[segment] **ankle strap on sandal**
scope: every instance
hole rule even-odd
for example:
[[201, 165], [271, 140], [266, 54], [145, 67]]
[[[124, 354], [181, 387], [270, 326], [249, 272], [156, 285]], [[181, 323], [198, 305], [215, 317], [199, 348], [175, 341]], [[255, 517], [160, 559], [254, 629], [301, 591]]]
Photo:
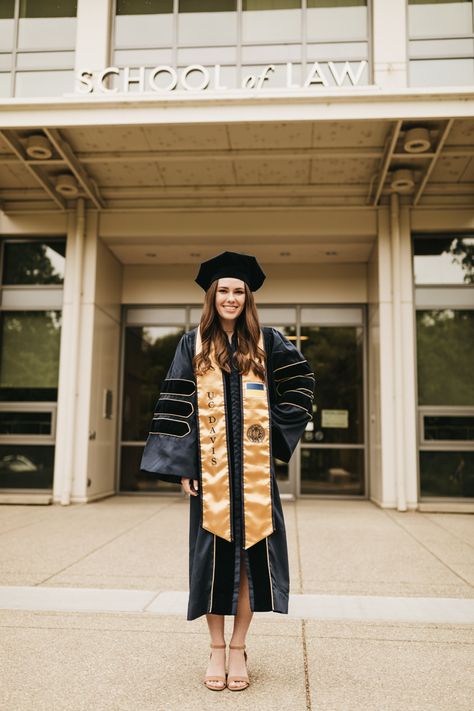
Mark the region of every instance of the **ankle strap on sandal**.
[[212, 644], [211, 642], [210, 647], [213, 648], [225, 648], [226, 646], [226, 644]]
[[229, 648], [234, 649], [245, 649], [246, 647], [246, 645], [233, 645], [229, 643]]

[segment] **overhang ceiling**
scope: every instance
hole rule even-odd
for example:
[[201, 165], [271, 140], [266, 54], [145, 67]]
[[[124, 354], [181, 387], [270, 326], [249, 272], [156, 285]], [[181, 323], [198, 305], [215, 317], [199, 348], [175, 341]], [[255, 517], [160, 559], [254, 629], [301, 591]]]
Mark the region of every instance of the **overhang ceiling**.
[[[414, 182], [412, 189], [402, 194], [404, 201], [414, 206], [473, 206], [474, 199], [474, 119], [461, 118], [441, 120], [372, 120], [245, 123], [104, 126], [10, 129], [0, 130], [0, 205], [5, 212], [52, 210], [62, 211], [74, 207], [74, 201], [57, 192], [56, 182], [59, 175], [72, 175], [88, 207], [102, 211], [125, 210], [231, 210], [278, 206], [293, 209], [313, 207], [368, 207], [386, 203], [397, 169], [409, 169]], [[415, 127], [423, 129], [430, 143], [426, 151], [408, 153], [405, 146], [408, 132]], [[32, 136], [40, 136], [50, 147], [51, 157], [37, 160], [28, 156], [27, 141]]]

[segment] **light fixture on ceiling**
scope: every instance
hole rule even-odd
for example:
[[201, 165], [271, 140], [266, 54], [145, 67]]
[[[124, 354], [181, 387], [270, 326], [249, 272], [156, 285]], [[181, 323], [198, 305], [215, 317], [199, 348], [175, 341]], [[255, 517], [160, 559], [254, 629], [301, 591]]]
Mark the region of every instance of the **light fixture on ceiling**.
[[404, 137], [403, 146], [406, 153], [422, 153], [428, 151], [431, 147], [431, 140], [429, 130], [422, 127], [415, 127], [407, 131]]
[[55, 180], [55, 190], [59, 193], [64, 197], [69, 198], [73, 198], [78, 196], [79, 192], [79, 187], [77, 182], [74, 176], [67, 173], [58, 175]]
[[35, 134], [28, 137], [26, 143], [26, 153], [30, 158], [40, 160], [47, 160], [51, 158], [53, 154], [51, 143], [49, 141], [45, 136], [39, 134]]
[[413, 171], [409, 169], [401, 168], [394, 171], [391, 177], [391, 181], [390, 186], [392, 191], [398, 193], [408, 193], [412, 191], [415, 185], [415, 181]]

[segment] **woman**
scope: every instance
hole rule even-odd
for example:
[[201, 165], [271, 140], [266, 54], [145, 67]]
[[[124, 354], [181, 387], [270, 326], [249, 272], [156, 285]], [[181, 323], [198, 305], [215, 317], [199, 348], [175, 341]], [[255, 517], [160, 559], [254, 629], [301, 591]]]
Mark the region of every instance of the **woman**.
[[[201, 265], [196, 281], [206, 291], [200, 325], [181, 338], [157, 403], [150, 433], [143, 453], [141, 469], [167, 481], [178, 483], [190, 497], [188, 621], [206, 614], [211, 640], [211, 654], [204, 682], [211, 690], [243, 690], [249, 686], [246, 664], [245, 639], [254, 611], [288, 612], [289, 576], [285, 527], [272, 457], [288, 462], [312, 414], [314, 375], [300, 352], [275, 328], [260, 328], [253, 294], [263, 283], [265, 276], [254, 256], [225, 251]], [[225, 614], [235, 616], [229, 651], [227, 679], [224, 631]]]

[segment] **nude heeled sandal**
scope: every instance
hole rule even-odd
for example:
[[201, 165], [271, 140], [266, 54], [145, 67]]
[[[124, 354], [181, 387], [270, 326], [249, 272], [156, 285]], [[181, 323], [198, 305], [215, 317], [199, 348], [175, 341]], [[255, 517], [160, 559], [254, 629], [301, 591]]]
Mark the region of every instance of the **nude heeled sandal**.
[[[204, 677], [203, 682], [208, 689], [218, 691], [222, 690], [226, 688], [226, 677], [221, 676], [217, 675], [208, 675]], [[210, 644], [210, 648], [225, 648], [227, 644]], [[209, 685], [208, 682], [223, 682], [222, 686]], [[210, 652], [210, 659], [212, 655], [212, 651]]]
[[[227, 675], [227, 688], [232, 691], [239, 691], [248, 688], [249, 684], [249, 679], [248, 675], [242, 676], [231, 676]], [[245, 645], [240, 646], [228, 644], [230, 649], [245, 649]], [[244, 682], [246, 685], [233, 686], [229, 686], [229, 682]], [[247, 661], [247, 654], [244, 650], [244, 657], [246, 663]]]

